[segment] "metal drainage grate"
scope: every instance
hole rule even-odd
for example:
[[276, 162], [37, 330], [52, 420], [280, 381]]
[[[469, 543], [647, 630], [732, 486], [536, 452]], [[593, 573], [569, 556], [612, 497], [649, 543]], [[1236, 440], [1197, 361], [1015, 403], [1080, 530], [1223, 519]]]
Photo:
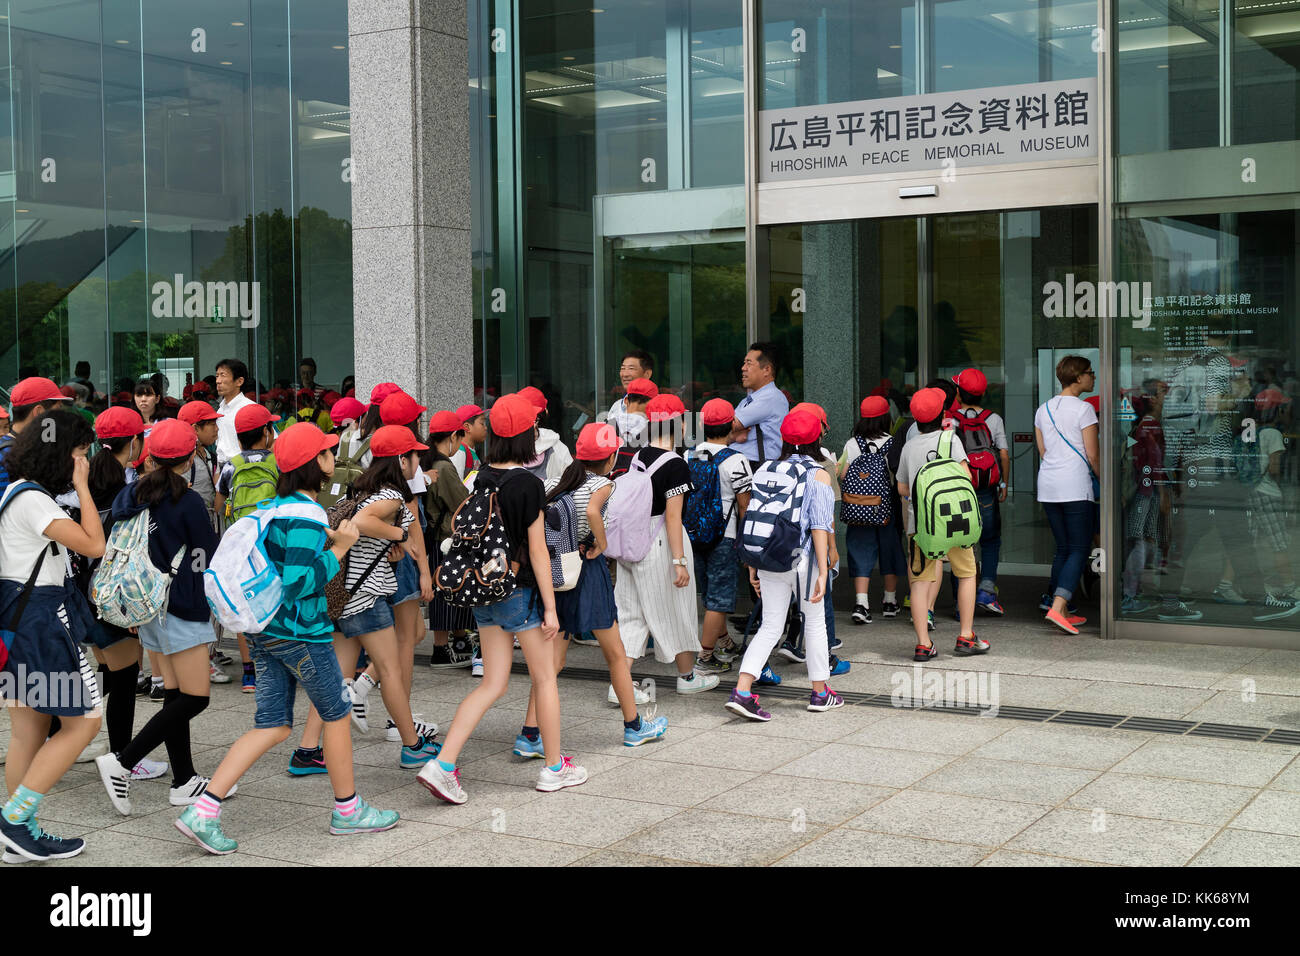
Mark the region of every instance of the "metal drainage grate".
[[[1139, 716], [1131, 716], [1006, 705], [997, 707], [996, 717], [1009, 719], [1137, 731], [1300, 746], [1300, 731], [1286, 729], [1224, 724]], [[849, 692], [840, 692], [847, 705], [923, 710], [971, 716], [983, 715], [986, 710], [971, 706], [953, 706], [904, 698], [896, 698], [890, 693]], [[793, 700], [808, 696], [810, 688], [783, 684], [774, 686], [761, 684], [761, 694], [770, 698]], [[608, 671], [588, 668], [565, 668], [564, 677], [599, 682], [609, 682]], [[632, 674], [635, 680], [651, 679], [666, 686], [674, 680], [671, 675]], [[527, 674], [526, 664], [514, 662], [511, 673]], [[719, 681], [719, 688], [725, 690], [735, 689], [736, 681]]]

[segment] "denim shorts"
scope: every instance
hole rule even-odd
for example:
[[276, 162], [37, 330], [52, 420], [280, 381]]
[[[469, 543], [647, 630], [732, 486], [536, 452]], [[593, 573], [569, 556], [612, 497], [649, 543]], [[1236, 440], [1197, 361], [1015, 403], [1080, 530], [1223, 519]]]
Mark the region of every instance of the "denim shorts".
[[881, 574], [902, 575], [905, 571], [906, 562], [896, 526], [881, 527], [869, 526], [849, 526], [846, 535], [846, 545], [848, 553], [848, 572], [851, 577], [871, 577], [878, 558]]
[[724, 538], [707, 550], [696, 550], [694, 554], [695, 578], [698, 583], [703, 604], [706, 611], [730, 613], [735, 609], [737, 590], [737, 569], [738, 561], [734, 548], [734, 539]]
[[146, 650], [168, 655], [178, 653], [196, 646], [214, 643], [216, 636], [210, 620], [201, 622], [188, 621], [167, 613], [164, 619], [156, 619], [138, 627], [138, 634], [142, 647]]
[[399, 561], [392, 565], [397, 584], [396, 591], [387, 597], [387, 603], [392, 607], [414, 599], [418, 600], [420, 595], [419, 578], [419, 572], [415, 561], [410, 555], [406, 555]]
[[347, 718], [351, 712], [351, 703], [346, 691], [332, 641], [310, 642], [266, 638], [260, 635], [247, 635], [250, 654], [255, 668], [256, 692], [255, 728], [292, 727], [296, 686], [300, 683], [322, 719], [328, 723]]
[[541, 627], [543, 622], [541, 605], [536, 589], [531, 587], [516, 587], [513, 593], [503, 602], [473, 609], [475, 620], [479, 627], [495, 626], [513, 634]]
[[392, 607], [385, 598], [379, 598], [369, 609], [341, 618], [337, 623], [338, 630], [350, 639], [360, 635], [381, 631], [394, 625], [394, 619]]

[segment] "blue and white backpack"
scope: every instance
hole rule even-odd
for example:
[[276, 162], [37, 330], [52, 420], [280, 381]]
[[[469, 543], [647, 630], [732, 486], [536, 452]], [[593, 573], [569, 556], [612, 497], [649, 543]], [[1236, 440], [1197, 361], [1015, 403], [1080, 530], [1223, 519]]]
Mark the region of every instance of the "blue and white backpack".
[[801, 463], [788, 461], [766, 461], [754, 474], [750, 488], [750, 501], [736, 545], [737, 555], [742, 562], [758, 570], [773, 572], [788, 572], [796, 566], [804, 545], [801, 522], [806, 486], [812, 468]]
[[553, 590], [559, 592], [571, 590], [577, 585], [582, 567], [582, 559], [577, 538], [577, 516], [573, 494], [569, 493], [559, 496], [547, 504], [545, 510], [544, 531], [551, 567]]
[[841, 519], [846, 525], [882, 527], [888, 525], [892, 517], [892, 477], [885, 457], [893, 442], [893, 437], [886, 436], [881, 444], [854, 435], [860, 454], [850, 462], [841, 481]]
[[168, 571], [159, 570], [152, 562], [149, 549], [150, 510], [146, 508], [130, 518], [115, 522], [110, 533], [103, 558], [91, 578], [89, 599], [97, 608], [101, 620], [122, 628], [138, 627], [155, 620], [164, 624], [171, 583], [185, 558], [186, 550], [182, 545], [173, 558]]

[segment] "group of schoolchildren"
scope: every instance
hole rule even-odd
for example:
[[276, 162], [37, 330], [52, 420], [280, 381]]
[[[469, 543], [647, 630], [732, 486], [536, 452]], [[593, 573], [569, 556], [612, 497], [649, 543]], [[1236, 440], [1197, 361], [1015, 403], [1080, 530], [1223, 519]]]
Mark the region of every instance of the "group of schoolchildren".
[[[328, 432], [312, 416], [279, 429], [280, 417], [242, 393], [248, 369], [235, 358], [216, 367], [217, 405], [191, 400], [173, 417], [148, 422], [134, 408], [111, 406], [90, 423], [62, 407], [67, 397], [47, 379], [26, 379], [12, 389], [12, 433], [0, 441], [0, 623], [6, 672], [76, 676], [75, 694], [13, 700], [0, 837], [9, 863], [75, 857], [85, 841], [48, 835], [36, 822], [42, 799], [107, 724], [108, 752], [94, 759], [112, 806], [129, 815], [132, 783], [164, 775], [169, 765], [148, 758], [161, 744], [168, 754], [178, 829], [207, 852], [225, 855], [238, 847], [222, 828], [222, 810], [253, 763], [293, 734], [295, 690], [301, 684], [311, 706], [287, 771], [296, 776], [328, 774], [335, 797], [329, 832], [341, 835], [390, 830], [399, 814], [369, 806], [356, 791], [350, 724], [367, 731], [369, 694], [381, 694], [398, 763], [443, 801], [466, 802], [458, 761], [478, 722], [506, 690], [516, 647], [523, 653], [532, 686], [514, 755], [543, 760], [536, 789], [553, 791], [585, 783], [587, 772], [562, 751], [558, 679], [570, 638], [601, 647], [629, 748], [665, 737], [668, 719], [639, 711], [651, 698], [631, 680], [631, 666], [648, 652], [675, 669], [678, 694], [706, 693], [739, 658], [740, 677], [724, 707], [746, 719], [769, 720], [752, 688], [780, 682], [767, 663], [773, 651], [808, 665], [814, 713], [844, 705], [826, 681], [850, 667], [838, 658], [829, 595], [838, 564], [835, 511], [846, 526], [855, 623], [870, 622], [868, 582], [877, 560], [885, 579], [884, 617], [898, 614], [897, 581], [906, 560], [918, 661], [933, 658], [933, 605], [946, 559], [957, 579], [961, 627], [955, 654], [983, 654], [990, 646], [972, 633], [974, 607], [1001, 614], [996, 595], [996, 513], [1007, 465], [1001, 421], [978, 406], [984, 379], [976, 369], [916, 393], [909, 404], [917, 435], [904, 443], [893, 437], [900, 420], [888, 397], [872, 394], [840, 458], [822, 446], [830, 424], [820, 406], [789, 405], [776, 387], [773, 348], [756, 342], [742, 368], [745, 401], [710, 400], [699, 409], [704, 440], [687, 450], [688, 412], [680, 399], [652, 384], [653, 359], [639, 352], [624, 362], [624, 394], [605, 420], [582, 427], [572, 453], [544, 423], [548, 399], [531, 386], [481, 407], [430, 411], [392, 382], [374, 387], [367, 405], [348, 395], [331, 401]], [[197, 773], [190, 753], [190, 728], [220, 676], [213, 649], [223, 628], [238, 635], [246, 689], [256, 694], [253, 724], [208, 776]], [[434, 666], [471, 666], [481, 680], [460, 704], [445, 738], [410, 708], [414, 651], [432, 630]], [[142, 648], [161, 687], [161, 709], [133, 733]], [[744, 567], [754, 600], [743, 646], [727, 635]], [[981, 544], [984, 566], [978, 589], [972, 544]], [[83, 649], [87, 645], [101, 669], [103, 692]]]

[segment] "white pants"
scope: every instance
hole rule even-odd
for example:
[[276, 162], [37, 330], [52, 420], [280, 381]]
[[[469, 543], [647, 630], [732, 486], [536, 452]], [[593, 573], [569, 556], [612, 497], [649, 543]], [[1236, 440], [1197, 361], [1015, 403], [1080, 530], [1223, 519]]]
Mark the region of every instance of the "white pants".
[[[700, 651], [695, 582], [681, 588], [674, 585], [675, 570], [665, 528], [661, 528], [646, 557], [638, 563], [618, 562], [615, 596], [620, 634], [628, 657], [638, 660], [645, 654], [649, 637], [655, 637], [654, 656], [661, 663], [674, 663], [678, 653], [691, 652], [698, 655]], [[687, 570], [693, 574], [694, 560], [689, 538], [683, 531], [682, 540]]]
[[[830, 675], [828, 635], [826, 630], [824, 601], [830, 598], [825, 594], [817, 604], [809, 602], [808, 562], [812, 560], [806, 554], [795, 570], [778, 573], [757, 571], [763, 612], [760, 626], [750, 643], [741, 665], [741, 672], [757, 677], [784, 634], [786, 618], [793, 593], [799, 593], [799, 609], [803, 615], [803, 635], [808, 673], [810, 681], [826, 681]], [[811, 584], [815, 588], [815, 575]]]

